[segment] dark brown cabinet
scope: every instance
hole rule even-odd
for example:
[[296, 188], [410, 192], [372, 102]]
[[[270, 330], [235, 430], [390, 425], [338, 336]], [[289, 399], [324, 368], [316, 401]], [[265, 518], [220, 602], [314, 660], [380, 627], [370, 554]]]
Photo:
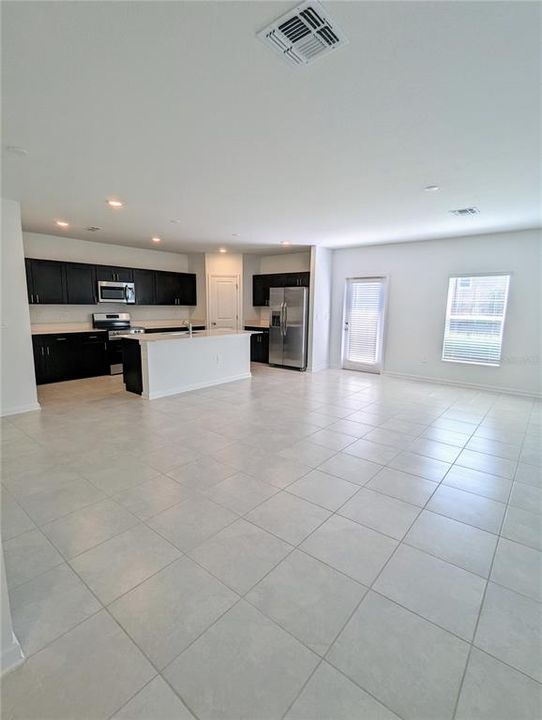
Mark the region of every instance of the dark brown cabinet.
[[25, 262], [27, 281], [28, 298], [31, 304], [64, 304], [66, 301], [65, 274], [64, 267], [65, 263], [56, 261], [30, 259]]
[[269, 298], [270, 278], [273, 276], [267, 275], [253, 275], [253, 306], [267, 306], [269, 303]]
[[133, 277], [136, 293], [136, 304], [143, 305], [151, 305], [155, 304], [155, 271], [142, 269], [133, 269]]
[[124, 267], [98, 265], [96, 268], [96, 277], [98, 281], [123, 282], [133, 282], [133, 269]]
[[265, 274], [253, 275], [253, 306], [269, 306], [269, 288], [276, 287], [282, 288], [287, 287], [309, 287], [310, 279], [310, 272], [305, 272], [287, 273]]
[[197, 305], [196, 288], [196, 275], [188, 273], [175, 273], [155, 271], [155, 304], [160, 305]]
[[94, 333], [74, 333], [39, 335], [33, 335], [34, 362], [37, 384], [42, 384], [109, 374], [109, 366], [107, 356], [106, 332], [96, 332]]
[[197, 298], [196, 275], [192, 273], [180, 273], [89, 264], [31, 259], [25, 259], [25, 265], [27, 278], [28, 300], [30, 304], [66, 304], [93, 305], [97, 303], [97, 281], [120, 282], [135, 282], [136, 303], [142, 305], [166, 305], [197, 306]]
[[88, 305], [97, 303], [95, 266], [81, 263], [65, 263], [66, 287], [66, 303], [71, 304]]
[[257, 331], [251, 337], [250, 345], [251, 347], [251, 362], [269, 363], [269, 332], [268, 328], [261, 328], [257, 326], [251, 326], [247, 325], [244, 329], [247, 331]]

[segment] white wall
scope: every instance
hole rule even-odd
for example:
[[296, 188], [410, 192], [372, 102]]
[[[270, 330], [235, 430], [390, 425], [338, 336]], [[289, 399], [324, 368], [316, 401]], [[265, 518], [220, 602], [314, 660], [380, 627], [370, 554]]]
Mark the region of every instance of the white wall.
[[253, 280], [252, 282], [253, 275], [260, 273], [260, 256], [246, 253], [243, 257], [243, 307], [244, 323], [249, 325], [253, 323], [258, 325], [261, 320], [261, 308], [253, 306], [252, 301]]
[[329, 349], [330, 333], [332, 286], [333, 251], [327, 248], [313, 246], [311, 250], [311, 276], [309, 310], [308, 359], [308, 370], [315, 372], [319, 370], [326, 369], [329, 365]]
[[[346, 278], [387, 274], [389, 295], [384, 360], [385, 372], [533, 394], [541, 392], [541, 334], [542, 326], [541, 269], [542, 231], [534, 230], [410, 243], [393, 244], [335, 250], [333, 260], [333, 290], [331, 336], [331, 365], [340, 366], [344, 288]], [[507, 271], [512, 274], [504, 335], [501, 367], [496, 368], [440, 361], [449, 275]]]
[[[150, 249], [135, 248], [80, 240], [73, 238], [25, 232], [23, 236], [25, 256], [32, 258], [114, 265], [179, 272], [197, 272], [198, 304], [196, 308], [164, 306], [132, 306], [128, 309], [132, 316], [132, 322], [148, 320], [166, 320], [181, 321], [188, 318], [203, 321], [205, 317], [205, 287], [204, 258], [203, 254], [179, 254]], [[30, 310], [31, 324], [90, 322], [92, 312], [102, 312], [104, 305], [90, 306], [57, 305], [31, 305]], [[113, 312], [127, 311], [126, 305], [109, 304], [107, 310]]]
[[14, 201], [2, 199], [1, 278], [1, 354], [1, 391], [0, 414], [5, 415], [39, 409], [35, 378], [24, 260], [20, 210], [19, 204]]
[[188, 255], [188, 272], [195, 273], [196, 275], [197, 306], [189, 312], [190, 319], [197, 319], [203, 321], [206, 319], [206, 286], [205, 263], [205, 253], [193, 253]]
[[302, 252], [296, 253], [289, 253], [266, 256], [260, 256], [260, 273], [264, 274], [269, 273], [298, 272], [310, 271], [311, 254], [310, 250]]

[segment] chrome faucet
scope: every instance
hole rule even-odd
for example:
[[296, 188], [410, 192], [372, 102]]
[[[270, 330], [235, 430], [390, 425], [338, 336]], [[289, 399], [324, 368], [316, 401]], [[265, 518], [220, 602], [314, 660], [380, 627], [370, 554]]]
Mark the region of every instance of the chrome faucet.
[[188, 327], [189, 335], [191, 338], [192, 336], [193, 331], [192, 329], [192, 325], [191, 321], [187, 320], [184, 320], [183, 322], [183, 326], [186, 327]]

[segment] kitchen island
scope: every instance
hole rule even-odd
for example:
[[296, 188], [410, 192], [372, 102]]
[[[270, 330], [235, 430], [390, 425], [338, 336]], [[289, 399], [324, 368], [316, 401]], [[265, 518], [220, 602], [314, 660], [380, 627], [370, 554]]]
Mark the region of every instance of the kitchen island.
[[154, 399], [242, 379], [250, 378], [250, 338], [253, 333], [215, 330], [206, 331], [142, 334], [123, 337], [123, 373], [126, 390], [138, 394], [147, 399]]

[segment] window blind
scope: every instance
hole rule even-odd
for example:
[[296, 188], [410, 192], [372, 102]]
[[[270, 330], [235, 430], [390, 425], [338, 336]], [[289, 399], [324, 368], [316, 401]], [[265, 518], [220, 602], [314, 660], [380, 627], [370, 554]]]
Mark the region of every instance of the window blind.
[[350, 279], [347, 292], [346, 325], [346, 331], [344, 361], [344, 366], [377, 366], [380, 362], [382, 339], [382, 331], [384, 300], [384, 278], [371, 278], [369, 279]]
[[503, 333], [510, 275], [489, 275], [487, 276], [471, 276], [451, 277], [449, 281], [448, 296], [442, 356], [443, 360], [496, 366], [500, 365]]

